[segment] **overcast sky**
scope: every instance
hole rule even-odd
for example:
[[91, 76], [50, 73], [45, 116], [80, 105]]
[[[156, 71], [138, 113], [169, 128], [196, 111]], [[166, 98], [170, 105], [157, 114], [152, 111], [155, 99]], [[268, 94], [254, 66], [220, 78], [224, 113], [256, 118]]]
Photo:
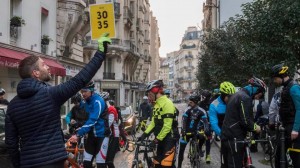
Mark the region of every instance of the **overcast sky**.
[[189, 26], [201, 26], [201, 22], [203, 18], [202, 5], [203, 7], [203, 0], [150, 0], [150, 7], [154, 15], [158, 21], [159, 33], [161, 41], [161, 45], [159, 53], [161, 57], [165, 57], [167, 53], [179, 50], [179, 46], [182, 38], [185, 32]]

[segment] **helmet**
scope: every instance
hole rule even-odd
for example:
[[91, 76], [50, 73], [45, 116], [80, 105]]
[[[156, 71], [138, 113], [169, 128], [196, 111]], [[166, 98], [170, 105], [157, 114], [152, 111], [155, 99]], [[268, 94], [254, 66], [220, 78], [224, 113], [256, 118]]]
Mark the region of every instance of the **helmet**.
[[114, 100], [110, 100], [108, 101], [110, 105], [114, 106], [115, 105], [115, 101]]
[[274, 66], [273, 66], [271, 70], [271, 77], [281, 77], [286, 74], [287, 74], [288, 68], [287, 66], [284, 66], [284, 64], [279, 64]]
[[4, 89], [2, 88], [0, 88], [0, 94], [1, 96], [5, 94], [6, 93]]
[[201, 92], [201, 96], [205, 97], [206, 98], [210, 98], [211, 96], [211, 95], [210, 91], [206, 90], [204, 90]]
[[192, 101], [197, 104], [200, 100], [200, 97], [197, 95], [191, 95], [189, 98], [190, 101]]
[[169, 89], [167, 89], [163, 92], [165, 93], [163, 94], [170, 95], [170, 93], [171, 93]]
[[[149, 82], [146, 88], [147, 93], [148, 92], [152, 90], [152, 88], [156, 88], [155, 87], [159, 88], [163, 88], [163, 84], [164, 85], [162, 80], [153, 80]], [[156, 92], [157, 92], [160, 90], [158, 89]]]
[[225, 81], [226, 82], [222, 82], [220, 85], [220, 91], [221, 93], [231, 95], [235, 93], [236, 91], [236, 90], [233, 84], [229, 82]]
[[248, 83], [252, 86], [258, 87], [259, 91], [256, 92], [258, 93], [260, 91], [264, 93], [266, 90], [266, 84], [260, 79], [255, 77], [251, 77], [253, 78], [249, 79]]
[[109, 97], [109, 93], [107, 92], [101, 92], [100, 95], [104, 100], [107, 100]]
[[81, 89], [86, 90], [94, 91], [95, 84], [94, 81], [90, 81], [91, 82], [88, 82], [84, 88]]
[[82, 99], [82, 97], [80, 93], [76, 93], [75, 95], [71, 97], [71, 104], [79, 103]]
[[144, 100], [148, 100], [148, 97], [146, 96], [143, 97]]

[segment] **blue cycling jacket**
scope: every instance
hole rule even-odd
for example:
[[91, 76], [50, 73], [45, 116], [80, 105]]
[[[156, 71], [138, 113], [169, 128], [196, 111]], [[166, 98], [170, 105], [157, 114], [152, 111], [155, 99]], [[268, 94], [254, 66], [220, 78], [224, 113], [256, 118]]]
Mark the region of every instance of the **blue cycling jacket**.
[[85, 111], [89, 113], [89, 117], [88, 119], [82, 127], [78, 130], [77, 134], [78, 136], [82, 136], [89, 132], [91, 130], [93, 130], [95, 137], [106, 137], [104, 136], [105, 130], [105, 123], [104, 119], [100, 117], [103, 112], [104, 112], [106, 107], [105, 102], [102, 97], [97, 94], [94, 93], [85, 103], [81, 104], [82, 107], [84, 107]]
[[224, 118], [226, 109], [226, 105], [224, 101], [220, 98], [222, 97], [220, 96], [212, 102], [209, 107], [209, 118], [212, 129], [216, 134], [216, 135], [220, 136], [221, 134], [220, 122], [221, 123], [223, 123], [223, 121], [219, 121], [221, 117], [223, 120]]
[[293, 103], [294, 103], [296, 112], [294, 121], [293, 130], [294, 131], [299, 132], [300, 130], [300, 86], [298, 85], [293, 85], [290, 90], [290, 96], [292, 97]]

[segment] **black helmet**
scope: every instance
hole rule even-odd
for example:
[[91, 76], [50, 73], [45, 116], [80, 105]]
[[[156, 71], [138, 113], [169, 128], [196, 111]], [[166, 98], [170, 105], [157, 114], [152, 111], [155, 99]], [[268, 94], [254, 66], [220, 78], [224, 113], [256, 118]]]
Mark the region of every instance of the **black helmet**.
[[264, 94], [266, 90], [266, 85], [263, 80], [260, 79], [255, 77], [251, 77], [253, 78], [249, 79], [248, 83], [253, 86], [258, 87], [259, 91], [263, 92]]
[[189, 100], [197, 104], [200, 100], [200, 97], [197, 95], [191, 95], [189, 98]]
[[211, 96], [211, 92], [207, 90], [202, 90], [201, 95], [202, 96], [206, 98], [210, 98]]
[[115, 105], [115, 101], [114, 100], [110, 100], [108, 101], [110, 105], [114, 106]]
[[153, 80], [149, 82], [146, 88], [146, 91], [149, 92], [152, 88], [156, 87], [163, 88], [164, 85], [162, 80]]
[[82, 97], [80, 93], [76, 93], [75, 95], [71, 97], [71, 104], [79, 103], [82, 99]]
[[6, 93], [4, 89], [2, 88], [0, 88], [0, 96], [4, 95]]
[[81, 89], [86, 90], [94, 91], [95, 84], [94, 81], [90, 81], [91, 82], [88, 82], [84, 88]]
[[289, 67], [285, 66], [283, 65], [285, 64], [280, 64], [273, 66], [271, 70], [271, 77], [284, 77], [286, 74], [287, 76], [288, 68]]

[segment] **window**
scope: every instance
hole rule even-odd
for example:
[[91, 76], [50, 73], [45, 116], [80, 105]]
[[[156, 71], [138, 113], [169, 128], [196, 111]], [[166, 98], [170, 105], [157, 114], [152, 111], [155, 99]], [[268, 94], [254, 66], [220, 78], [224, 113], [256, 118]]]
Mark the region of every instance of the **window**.
[[112, 58], [107, 58], [104, 65], [104, 72], [112, 72]]

